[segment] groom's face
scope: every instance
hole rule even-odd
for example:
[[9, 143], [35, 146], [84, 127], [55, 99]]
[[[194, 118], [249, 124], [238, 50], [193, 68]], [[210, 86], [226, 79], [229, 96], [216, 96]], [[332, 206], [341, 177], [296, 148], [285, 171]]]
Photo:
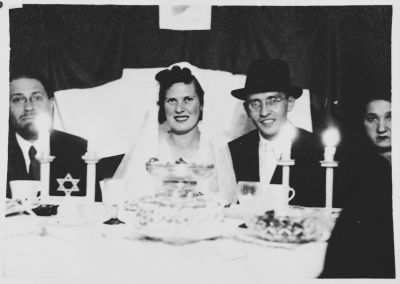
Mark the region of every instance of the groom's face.
[[47, 93], [42, 83], [36, 79], [28, 78], [20, 78], [13, 80], [10, 84], [10, 110], [9, 108], [11, 126], [23, 137], [28, 140], [37, 138], [37, 130], [34, 123], [39, 113], [42, 113], [52, 115], [53, 111], [53, 98], [49, 98]]
[[246, 111], [249, 117], [257, 128], [262, 136], [266, 139], [271, 140], [275, 139], [287, 121], [287, 116], [294, 106], [295, 99], [292, 97], [287, 97], [286, 93], [278, 92], [267, 92], [248, 95], [245, 104]]

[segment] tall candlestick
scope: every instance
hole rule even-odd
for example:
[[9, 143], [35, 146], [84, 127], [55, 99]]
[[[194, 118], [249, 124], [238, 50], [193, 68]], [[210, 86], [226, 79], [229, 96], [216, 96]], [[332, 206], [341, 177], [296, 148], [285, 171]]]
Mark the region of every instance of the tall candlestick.
[[50, 139], [51, 117], [48, 113], [39, 113], [36, 118], [34, 123], [36, 128], [38, 132], [38, 139], [40, 147], [40, 152], [37, 154], [37, 158], [40, 162], [40, 170], [41, 192], [41, 196], [42, 202], [49, 197], [50, 181], [50, 163], [53, 161], [54, 157], [50, 156]]
[[50, 163], [46, 161], [41, 161], [40, 164], [40, 175], [41, 187], [41, 191], [40, 196], [41, 194], [41, 199], [43, 200], [49, 197], [49, 187], [50, 179], [49, 181], [50, 171]]
[[95, 202], [95, 194], [96, 174], [96, 163], [97, 163], [99, 159], [94, 152], [89, 153], [88, 151], [82, 158], [84, 159], [87, 165], [86, 187], [86, 199], [90, 202]]
[[87, 147], [87, 152], [90, 153], [95, 153], [95, 149], [94, 145], [93, 141], [94, 142], [93, 138], [90, 137], [88, 140]]
[[46, 204], [46, 199], [49, 198], [50, 180], [50, 163], [53, 161], [54, 157], [49, 155], [45, 156], [42, 153], [38, 158], [38, 159], [40, 163], [40, 174], [41, 190], [40, 197], [42, 202]]
[[282, 130], [283, 144], [284, 142], [282, 154], [280, 161], [277, 164], [282, 166], [282, 184], [288, 187], [289, 187], [290, 170], [290, 166], [294, 165], [294, 161], [292, 160], [291, 159], [291, 152], [292, 142], [296, 134], [293, 126], [289, 124], [286, 124]]
[[86, 191], [87, 199], [90, 201], [95, 201], [95, 185], [96, 167], [96, 163], [88, 163], [87, 166], [87, 183], [86, 187], [87, 193]]
[[333, 167], [326, 167], [326, 207], [330, 209], [331, 208], [333, 207]]
[[88, 121], [83, 122], [83, 126], [85, 130], [86, 134], [85, 136], [87, 139], [87, 152], [92, 154], [96, 152], [97, 151], [96, 146], [96, 131], [97, 129], [96, 124], [88, 120]]
[[50, 134], [48, 130], [47, 131], [43, 131], [40, 133], [39, 134], [40, 140], [42, 140], [42, 155], [46, 157], [50, 155]]
[[38, 132], [38, 138], [41, 150], [41, 155], [44, 157], [48, 157], [50, 154], [50, 137], [51, 119], [50, 115], [45, 113], [39, 113], [36, 118], [35, 121], [35, 126]]
[[333, 167], [337, 167], [338, 163], [334, 159], [334, 155], [336, 151], [336, 147], [339, 142], [340, 138], [339, 131], [335, 128], [328, 128], [323, 134], [322, 140], [325, 146], [324, 159], [321, 163], [322, 167], [326, 167], [326, 201], [325, 203], [327, 208], [330, 209], [333, 207]]
[[284, 165], [282, 171], [282, 183], [284, 186], [289, 187], [289, 182], [290, 170], [290, 166], [288, 165]]
[[292, 142], [294, 139], [296, 135], [295, 129], [291, 124], [287, 124], [283, 127], [282, 131], [283, 143], [284, 143], [282, 153], [282, 160], [291, 160], [291, 150]]

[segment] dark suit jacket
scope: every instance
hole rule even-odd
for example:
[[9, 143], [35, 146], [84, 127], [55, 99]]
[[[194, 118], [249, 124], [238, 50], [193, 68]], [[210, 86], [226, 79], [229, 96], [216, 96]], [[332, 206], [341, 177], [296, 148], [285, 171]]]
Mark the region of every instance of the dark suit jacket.
[[[294, 189], [296, 193], [295, 197], [291, 200], [290, 204], [294, 205], [309, 206], [325, 206], [324, 170], [320, 165], [319, 161], [323, 159], [323, 151], [317, 138], [312, 134], [302, 129], [298, 128], [297, 137], [293, 142], [291, 156], [295, 161], [295, 165], [290, 168], [290, 186]], [[259, 157], [258, 153], [259, 145], [259, 134], [257, 130], [254, 130], [228, 143], [232, 158], [235, 173], [237, 181], [259, 181]], [[272, 184], [282, 184], [282, 167], [278, 165], [271, 180]]]
[[[56, 190], [59, 186], [56, 178], [64, 178], [69, 172], [74, 179], [81, 179], [78, 183], [80, 191], [71, 194], [74, 196], [82, 196], [86, 195], [86, 164], [82, 157], [86, 152], [87, 148], [87, 141], [79, 137], [53, 129], [50, 136], [50, 154], [56, 157], [51, 164], [50, 171], [50, 195], [55, 196], [64, 196], [63, 192]], [[8, 158], [7, 187], [6, 197], [11, 198], [11, 192], [8, 181], [29, 179], [22, 151], [16, 139], [15, 133], [11, 131], [9, 135]], [[101, 192], [98, 181], [103, 179], [112, 177], [119, 164], [122, 159], [123, 155], [108, 157], [100, 160], [97, 165], [96, 178], [96, 201], [101, 201]]]
[[[87, 144], [86, 140], [76, 136], [59, 131], [53, 130], [50, 135], [50, 154], [55, 157], [50, 168], [50, 195], [63, 196], [63, 192], [57, 190], [58, 186], [57, 178], [64, 178], [69, 172], [73, 179], [80, 179], [78, 186], [81, 191], [71, 194], [74, 196], [82, 196], [86, 194], [86, 165], [82, 157], [86, 153]], [[11, 197], [11, 192], [9, 186], [9, 181], [23, 179], [29, 179], [22, 151], [16, 139], [15, 133], [10, 131], [9, 137], [8, 154], [7, 190], [7, 197]]]
[[395, 278], [395, 267], [393, 233], [392, 186], [391, 164], [386, 160], [373, 152], [360, 152], [363, 160], [353, 160], [353, 167], [358, 169], [351, 172], [353, 182], [344, 202], [344, 207], [330, 238], [325, 261], [324, 270], [320, 277], [325, 278]]

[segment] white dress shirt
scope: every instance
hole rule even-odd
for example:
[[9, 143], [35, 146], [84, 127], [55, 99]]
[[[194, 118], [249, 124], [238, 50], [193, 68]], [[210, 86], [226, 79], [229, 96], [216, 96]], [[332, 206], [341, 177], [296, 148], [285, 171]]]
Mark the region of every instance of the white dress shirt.
[[16, 133], [16, 139], [22, 151], [25, 162], [27, 172], [29, 172], [30, 160], [29, 154], [29, 150], [31, 146], [34, 146], [38, 154], [40, 151], [40, 144], [37, 139], [34, 143], [33, 141], [33, 143], [24, 139], [20, 135]]
[[288, 137], [283, 137], [280, 132], [275, 139], [271, 140], [266, 139], [259, 133], [260, 137], [259, 146], [259, 174], [261, 183], [269, 184], [275, 171], [277, 165], [282, 155], [285, 151], [289, 151], [292, 149], [285, 149], [291, 145], [284, 140]]

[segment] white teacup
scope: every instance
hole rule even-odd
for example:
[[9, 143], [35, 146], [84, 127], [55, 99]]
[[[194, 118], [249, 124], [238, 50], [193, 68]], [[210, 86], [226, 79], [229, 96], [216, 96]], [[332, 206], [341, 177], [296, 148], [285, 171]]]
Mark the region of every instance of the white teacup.
[[269, 184], [264, 187], [262, 187], [263, 199], [264, 199], [263, 204], [267, 210], [274, 210], [287, 209], [289, 205], [289, 201], [291, 201], [295, 196], [295, 190], [292, 188], [290, 188], [281, 184]]
[[295, 195], [294, 189], [288, 187], [280, 184], [266, 184], [264, 185], [258, 182], [239, 181], [238, 186], [238, 197], [240, 205], [245, 211], [252, 212], [258, 214], [262, 214], [266, 211], [271, 210], [279, 210], [288, 208], [289, 201], [293, 199]]
[[12, 180], [14, 181], [10, 181], [10, 186], [11, 190], [12, 198], [16, 200], [20, 200], [24, 202], [25, 204], [29, 205], [39, 201], [37, 196], [41, 186], [41, 182], [36, 180]]

